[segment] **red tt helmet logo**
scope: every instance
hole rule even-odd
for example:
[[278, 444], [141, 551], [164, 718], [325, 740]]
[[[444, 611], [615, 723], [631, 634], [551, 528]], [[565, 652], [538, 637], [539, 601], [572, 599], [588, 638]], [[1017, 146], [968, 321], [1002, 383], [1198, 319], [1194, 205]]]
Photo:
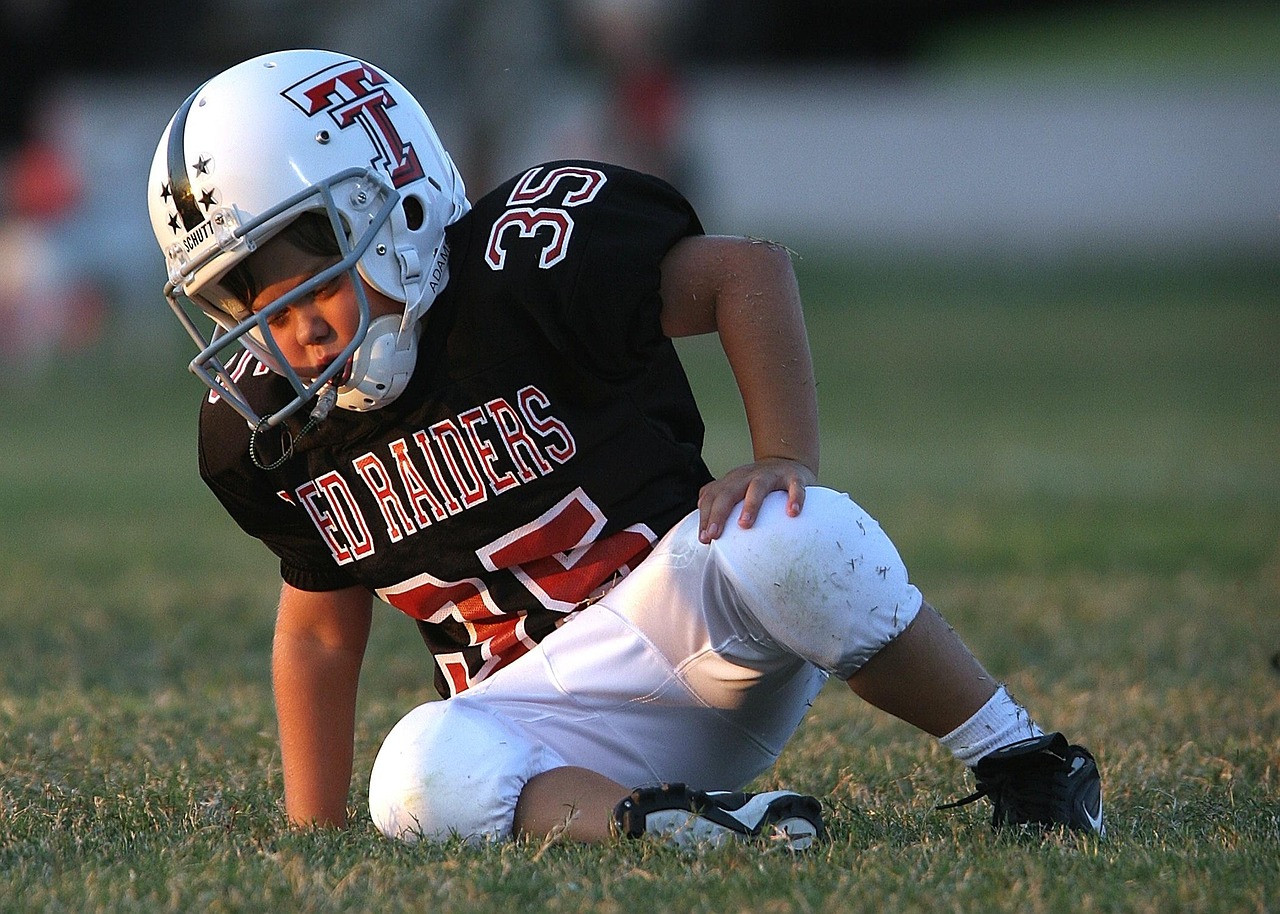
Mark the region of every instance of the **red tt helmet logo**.
[[354, 61], [347, 61], [327, 68], [302, 80], [280, 93], [311, 118], [327, 112], [339, 129], [345, 129], [357, 123], [363, 127], [377, 153], [370, 161], [389, 175], [394, 187], [399, 188], [425, 175], [412, 144], [402, 140], [388, 112], [398, 103], [386, 88], [387, 78], [367, 65]]

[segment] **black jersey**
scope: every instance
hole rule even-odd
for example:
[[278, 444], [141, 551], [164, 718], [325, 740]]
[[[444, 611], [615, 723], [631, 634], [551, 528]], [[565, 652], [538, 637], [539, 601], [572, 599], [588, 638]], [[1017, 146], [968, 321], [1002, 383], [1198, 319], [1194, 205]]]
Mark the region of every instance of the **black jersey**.
[[[200, 473], [235, 520], [279, 556], [283, 580], [305, 591], [362, 585], [415, 619], [437, 661], [436, 686], [443, 695], [455, 694], [518, 657], [647, 555], [654, 541], [695, 506], [698, 490], [711, 477], [701, 457], [703, 426], [675, 349], [660, 329], [659, 264], [676, 240], [702, 231], [693, 209], [673, 188], [658, 179], [599, 163], [564, 161], [534, 167], [484, 197], [448, 231], [450, 280], [427, 314], [414, 378], [396, 401], [372, 413], [339, 410], [295, 443], [294, 455], [270, 472], [257, 468], [248, 456], [249, 430], [241, 416], [211, 393], [201, 411]], [[293, 396], [287, 384], [245, 353], [236, 366], [242, 389], [262, 414]], [[280, 452], [279, 432], [258, 437], [261, 450]]]

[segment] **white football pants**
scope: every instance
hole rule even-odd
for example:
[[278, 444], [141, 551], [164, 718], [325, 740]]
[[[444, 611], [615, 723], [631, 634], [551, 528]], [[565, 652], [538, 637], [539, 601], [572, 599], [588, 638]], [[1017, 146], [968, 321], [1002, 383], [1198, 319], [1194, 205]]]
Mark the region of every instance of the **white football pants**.
[[375, 762], [370, 785], [371, 816], [384, 834], [402, 838], [462, 836], [497, 839], [509, 837], [516, 800], [528, 779], [565, 764], [590, 769], [628, 786], [675, 780], [702, 789], [738, 789], [773, 764], [830, 673], [846, 679], [912, 622], [922, 602], [894, 546], [875, 521], [844, 494], [813, 486], [799, 518], [785, 516], [785, 492], [769, 495], [752, 529], [737, 528], [736, 511], [712, 545], [699, 543], [696, 511], [671, 530], [632, 574], [525, 655], [455, 698], [420, 705], [391, 730]]

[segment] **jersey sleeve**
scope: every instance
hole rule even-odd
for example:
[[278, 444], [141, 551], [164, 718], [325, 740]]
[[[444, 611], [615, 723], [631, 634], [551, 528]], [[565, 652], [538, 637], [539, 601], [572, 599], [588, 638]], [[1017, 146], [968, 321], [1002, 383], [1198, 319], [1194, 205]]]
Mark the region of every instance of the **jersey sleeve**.
[[199, 444], [199, 468], [203, 480], [233, 519], [245, 532], [261, 541], [280, 561], [280, 574], [284, 582], [304, 591], [325, 591], [342, 589], [355, 583], [335, 562], [305, 510], [289, 493], [278, 474], [262, 470], [252, 464], [248, 455], [250, 432], [244, 420], [224, 403], [210, 403], [207, 398], [201, 410]]
[[624, 168], [592, 162], [568, 161], [548, 163], [529, 170], [488, 197], [490, 212], [489, 268], [504, 274], [509, 288], [517, 289], [526, 309], [553, 345], [598, 377], [617, 380], [636, 377], [667, 342], [661, 330], [660, 266], [665, 255], [682, 238], [704, 232], [694, 208], [678, 191], [661, 179]]

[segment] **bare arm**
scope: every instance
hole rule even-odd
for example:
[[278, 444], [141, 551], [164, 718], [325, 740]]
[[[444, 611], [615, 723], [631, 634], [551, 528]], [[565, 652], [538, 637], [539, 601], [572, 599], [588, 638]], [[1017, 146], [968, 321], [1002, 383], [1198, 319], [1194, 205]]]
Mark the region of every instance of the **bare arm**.
[[372, 618], [372, 597], [362, 588], [318, 593], [298, 590], [286, 584], [282, 590], [273, 643], [272, 672], [281, 746], [287, 815], [293, 824], [345, 825], [352, 769], [357, 685]]
[[734, 505], [744, 503], [739, 525], [750, 527], [766, 494], [773, 491], [788, 491], [788, 513], [798, 514], [804, 503], [804, 487], [816, 481], [819, 453], [816, 387], [798, 288], [788, 252], [779, 245], [738, 237], [699, 236], [683, 239], [665, 257], [662, 266], [662, 328], [670, 338], [717, 331], [742, 396], [752, 443], [754, 462], [732, 470], [704, 488], [699, 499], [701, 537], [705, 543], [719, 535]]

